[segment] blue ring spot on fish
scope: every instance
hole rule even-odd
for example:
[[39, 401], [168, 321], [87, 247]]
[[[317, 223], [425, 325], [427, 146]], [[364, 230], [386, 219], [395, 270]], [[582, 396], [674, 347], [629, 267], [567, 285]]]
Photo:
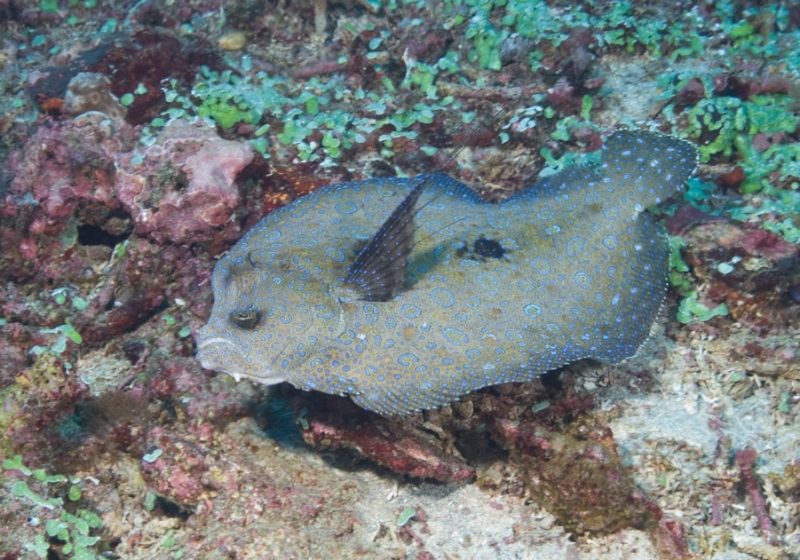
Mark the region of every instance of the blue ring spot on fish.
[[567, 243], [566, 250], [567, 255], [571, 258], [577, 257], [579, 253], [583, 250], [585, 242], [584, 238], [580, 237], [574, 237]]
[[531, 267], [538, 272], [542, 276], [548, 276], [551, 270], [550, 265], [547, 259], [542, 257], [536, 257], [530, 261]]
[[337, 248], [331, 247], [327, 247], [325, 250], [325, 254], [327, 257], [335, 262], [345, 262], [346, 257], [344, 252]]
[[605, 249], [614, 250], [619, 243], [619, 241], [616, 235], [609, 235], [603, 238], [603, 245], [607, 248]]
[[418, 306], [411, 304], [404, 304], [401, 309], [401, 310], [405, 317], [410, 318], [416, 318], [420, 316], [422, 312]]
[[433, 301], [439, 305], [446, 307], [451, 307], [454, 303], [455, 299], [453, 293], [449, 290], [445, 288], [435, 288], [431, 293], [431, 297]]
[[457, 346], [459, 345], [468, 343], [469, 339], [467, 335], [462, 331], [458, 329], [451, 327], [447, 327], [442, 333], [443, 337], [450, 343]]
[[414, 363], [419, 362], [419, 358], [415, 354], [411, 353], [407, 353], [400, 355], [397, 359], [398, 363], [402, 366], [407, 367]]
[[591, 286], [592, 282], [590, 275], [583, 271], [579, 271], [575, 273], [574, 278], [575, 283], [579, 288], [583, 289], [587, 289]]
[[484, 274], [479, 274], [476, 276], [476, 280], [481, 287], [482, 287], [484, 291], [491, 295], [497, 295], [499, 291], [499, 282], [495, 275], [490, 274], [486, 273]]
[[349, 202], [336, 204], [334, 207], [336, 211], [342, 214], [351, 214], [357, 212], [358, 208], [352, 201], [347, 201]]
[[541, 307], [537, 305], [533, 304], [529, 304], [524, 307], [524, 312], [528, 317], [535, 318], [539, 317], [541, 315], [542, 311]]

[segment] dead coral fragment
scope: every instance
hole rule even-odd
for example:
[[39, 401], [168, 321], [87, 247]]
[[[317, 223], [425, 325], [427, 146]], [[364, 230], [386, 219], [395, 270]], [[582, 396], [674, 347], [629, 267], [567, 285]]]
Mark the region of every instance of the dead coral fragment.
[[66, 112], [74, 116], [81, 115], [90, 112], [99, 112], [116, 119], [123, 120], [126, 115], [126, 108], [121, 105], [119, 99], [110, 92], [111, 81], [103, 74], [82, 72], [75, 75], [69, 83], [63, 107]]
[[347, 449], [387, 467], [394, 472], [448, 483], [466, 480], [474, 476], [474, 470], [454, 449], [450, 449], [444, 442], [421, 430], [410, 428], [401, 421], [388, 419], [363, 411], [343, 398], [309, 397], [301, 394], [294, 399], [293, 406], [299, 415], [298, 422], [301, 427], [304, 440], [313, 447], [328, 450]]

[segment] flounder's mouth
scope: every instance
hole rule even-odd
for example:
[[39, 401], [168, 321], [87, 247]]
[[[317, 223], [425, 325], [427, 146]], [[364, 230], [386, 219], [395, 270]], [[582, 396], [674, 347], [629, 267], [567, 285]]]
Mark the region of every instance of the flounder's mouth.
[[216, 344], [227, 345], [232, 347], [233, 351], [237, 351], [235, 345], [230, 341], [224, 338], [218, 337], [205, 338], [200, 335], [196, 341], [198, 350], [198, 355], [200, 350], [201, 350], [212, 344]]
[[228, 339], [220, 337], [204, 337], [200, 332], [197, 338], [197, 351], [195, 357], [203, 368], [214, 371], [219, 371], [229, 374], [238, 382], [243, 378], [247, 378], [262, 384], [269, 385], [280, 383], [285, 379], [269, 376], [272, 372], [268, 370], [261, 372], [257, 375], [243, 371], [245, 367], [243, 363], [244, 359], [236, 345]]

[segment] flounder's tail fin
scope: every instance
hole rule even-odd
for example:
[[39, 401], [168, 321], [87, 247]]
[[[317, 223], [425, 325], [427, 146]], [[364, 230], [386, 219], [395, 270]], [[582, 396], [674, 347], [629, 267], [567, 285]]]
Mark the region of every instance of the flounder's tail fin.
[[676, 138], [658, 133], [642, 131], [618, 131], [609, 136], [604, 145], [601, 165], [599, 171], [615, 202], [624, 207], [630, 207], [635, 214], [647, 207], [661, 202], [680, 191], [683, 185], [695, 171], [698, 163], [698, 150], [692, 143]]

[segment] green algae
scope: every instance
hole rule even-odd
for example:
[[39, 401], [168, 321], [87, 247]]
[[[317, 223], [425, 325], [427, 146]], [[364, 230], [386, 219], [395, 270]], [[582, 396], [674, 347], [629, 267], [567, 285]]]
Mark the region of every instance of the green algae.
[[716, 316], [723, 316], [729, 313], [727, 307], [724, 303], [720, 304], [713, 308], [708, 307], [698, 301], [698, 294], [695, 292], [690, 292], [681, 302], [678, 310], [677, 317], [678, 321], [685, 324], [699, 322], [704, 322]]
[[[417, 133], [409, 129], [417, 123], [426, 124], [432, 123], [434, 114], [450, 106], [456, 109], [461, 106], [451, 97], [438, 98], [432, 84], [436, 73], [432, 66], [421, 64], [411, 64], [408, 80], [400, 86], [408, 90], [419, 88], [426, 94], [427, 101], [414, 104], [411, 108], [398, 107], [390, 111], [387, 106], [396, 104], [391, 88], [386, 87], [379, 93], [361, 90], [351, 93], [346, 91], [335, 81], [325, 81], [313, 78], [300, 87], [282, 78], [270, 76], [262, 71], [253, 76], [239, 77], [228, 71], [219, 73], [206, 69], [198, 75], [190, 96], [181, 95], [175, 88], [176, 82], [166, 89], [167, 99], [179, 105], [165, 112], [168, 117], [198, 116], [209, 119], [224, 129], [230, 129], [240, 124], [257, 125], [256, 138], [250, 143], [265, 157], [269, 156], [270, 146], [266, 133], [272, 126], [271, 122], [279, 123], [283, 129], [274, 136], [283, 145], [296, 147], [300, 159], [310, 161], [339, 159], [351, 148], [366, 141], [367, 137], [389, 125], [394, 130], [381, 135], [379, 139], [387, 148], [391, 148], [393, 140], [402, 137], [413, 139]], [[360, 101], [368, 101], [365, 107], [370, 116], [359, 116], [345, 109], [350, 94]], [[313, 139], [317, 133], [321, 134], [321, 140]]]
[[682, 254], [682, 250], [686, 245], [685, 241], [679, 236], [668, 236], [668, 243], [670, 251], [669, 256], [669, 260], [670, 272], [668, 278], [669, 284], [678, 290], [682, 295], [686, 295], [691, 289], [695, 278], [689, 273], [690, 269], [683, 259]]
[[25, 544], [25, 549], [41, 558], [48, 558], [52, 551], [58, 550], [61, 557], [77, 560], [93, 560], [99, 557], [94, 549], [100, 540], [100, 536], [92, 535], [103, 527], [102, 521], [98, 515], [88, 509], [80, 508], [68, 511], [64, 506], [64, 496], [71, 502], [77, 502], [81, 499], [80, 478], [69, 478], [60, 474], [49, 474], [43, 469], [30, 469], [25, 466], [19, 454], [2, 462], [5, 471], [17, 471], [37, 481], [38, 492], [31, 488], [25, 480], [18, 480], [11, 485], [11, 494], [18, 498], [27, 500], [35, 506], [51, 512], [54, 516], [46, 520], [44, 527], [46, 536], [53, 540], [58, 549], [53, 548], [48, 540], [42, 534], [38, 534], [33, 541]]
[[406, 507], [399, 515], [397, 521], [397, 526], [401, 527], [405, 526], [410, 520], [416, 516], [416, 512], [415, 508], [411, 507]]

